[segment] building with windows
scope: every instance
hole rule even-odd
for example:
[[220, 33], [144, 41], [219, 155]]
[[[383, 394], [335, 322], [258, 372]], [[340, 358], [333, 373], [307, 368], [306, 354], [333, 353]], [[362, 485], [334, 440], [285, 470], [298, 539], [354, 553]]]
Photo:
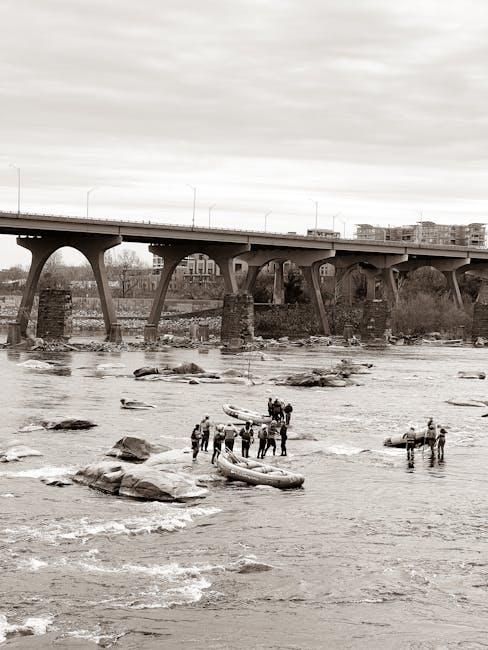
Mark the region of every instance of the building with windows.
[[[221, 275], [220, 269], [216, 262], [204, 254], [199, 253], [195, 253], [181, 260], [176, 269], [170, 282], [169, 290], [177, 290], [185, 283], [204, 285], [216, 281]], [[164, 265], [164, 261], [160, 256], [153, 255], [153, 274], [158, 276]], [[237, 274], [247, 272], [247, 264], [240, 259], [234, 259], [234, 270]]]
[[356, 228], [356, 238], [363, 240], [402, 242], [416, 242], [426, 244], [477, 247], [485, 247], [485, 224], [476, 223], [461, 225], [437, 224], [431, 221], [422, 221], [415, 224], [391, 227], [373, 226], [369, 224], [358, 224]]

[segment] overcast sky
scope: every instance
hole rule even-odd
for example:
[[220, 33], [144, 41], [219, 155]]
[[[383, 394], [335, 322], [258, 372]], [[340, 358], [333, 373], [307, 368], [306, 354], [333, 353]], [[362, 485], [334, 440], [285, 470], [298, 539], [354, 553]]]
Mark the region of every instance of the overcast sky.
[[[16, 163], [22, 170], [22, 210], [83, 215], [86, 210], [86, 193], [92, 186], [90, 215], [191, 224], [193, 192], [187, 183], [197, 187], [196, 224], [208, 225], [208, 208], [213, 204], [212, 225], [262, 230], [268, 210], [268, 230], [303, 232], [314, 225], [314, 200], [319, 202], [319, 226], [332, 227], [332, 215], [340, 213], [334, 224], [351, 235], [355, 223], [401, 224], [429, 218], [444, 223], [488, 220], [488, 4], [482, 0], [429, 0], [402, 2], [377, 0], [1, 0], [0, 13], [0, 209], [17, 210]], [[29, 254], [8, 238], [0, 238], [1, 266], [29, 262]]]

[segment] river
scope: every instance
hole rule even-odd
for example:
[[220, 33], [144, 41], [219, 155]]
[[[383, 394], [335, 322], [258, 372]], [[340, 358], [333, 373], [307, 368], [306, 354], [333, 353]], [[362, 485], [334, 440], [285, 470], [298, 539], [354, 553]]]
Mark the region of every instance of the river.
[[[40, 636], [11, 636], [4, 643], [4, 648], [89, 648], [97, 646], [124, 648], [306, 649], [323, 648], [485, 648], [488, 630], [488, 558], [486, 497], [488, 444], [483, 408], [454, 407], [444, 401], [451, 397], [487, 399], [486, 381], [457, 379], [457, 370], [486, 370], [486, 351], [473, 349], [393, 348], [383, 352], [318, 347], [278, 350], [281, 361], [253, 361], [252, 372], [265, 378], [299, 369], [330, 365], [345, 356], [375, 363], [370, 374], [358, 376], [363, 385], [347, 388], [303, 389], [270, 385], [242, 386], [134, 381], [131, 373], [136, 367], [193, 360], [209, 370], [247, 367], [245, 359], [181, 349], [154, 352], [37, 354], [5, 352], [0, 356], [0, 375], [3, 394], [0, 450], [11, 443], [27, 444], [45, 455], [0, 466], [0, 641], [9, 627], [28, 623]], [[268, 397], [277, 395], [294, 405], [293, 429], [313, 434], [317, 440], [289, 441], [289, 456], [280, 463], [307, 476], [303, 489], [292, 492], [219, 484], [196, 506], [140, 502], [104, 495], [78, 485], [59, 488], [45, 486], [39, 479], [97, 460], [123, 434], [134, 434], [175, 447], [187, 446], [192, 426], [208, 413], [214, 421], [225, 421], [220, 405], [227, 401], [264, 411]], [[417, 451], [414, 468], [407, 466], [405, 452], [382, 447], [385, 436], [405, 431], [410, 423], [423, 425], [430, 414], [448, 427], [445, 463], [430, 462], [428, 453]], [[94, 419], [99, 425], [90, 431], [15, 433], [32, 418], [72, 414]], [[30, 358], [63, 360], [72, 370], [68, 376], [29, 370], [16, 365]], [[134, 397], [157, 404], [157, 410], [138, 412], [119, 409], [120, 397]], [[96, 369], [98, 364], [122, 364], [106, 371]], [[209, 464], [209, 454], [200, 453], [197, 464]]]

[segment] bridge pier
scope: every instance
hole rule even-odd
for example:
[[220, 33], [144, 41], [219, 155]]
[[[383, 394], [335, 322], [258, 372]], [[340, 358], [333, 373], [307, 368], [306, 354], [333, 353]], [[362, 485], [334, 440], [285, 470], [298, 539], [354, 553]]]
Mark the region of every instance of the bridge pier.
[[44, 265], [52, 254], [60, 248], [67, 246], [77, 249], [86, 257], [92, 268], [97, 283], [105, 325], [107, 340], [120, 339], [121, 335], [109, 287], [104, 260], [105, 251], [121, 243], [121, 237], [98, 235], [52, 235], [48, 234], [40, 237], [17, 237], [17, 243], [31, 252], [31, 263], [16, 321], [9, 328], [7, 343], [13, 345], [17, 342], [27, 337], [27, 330], [35, 294]]
[[233, 259], [249, 251], [249, 244], [238, 245], [234, 244], [210, 244], [206, 242], [188, 241], [171, 243], [149, 245], [149, 251], [153, 254], [159, 256], [165, 261], [161, 272], [160, 280], [158, 284], [147, 323], [144, 330], [144, 339], [148, 342], [156, 341], [158, 337], [158, 326], [172, 275], [180, 261], [191, 254], [198, 252], [207, 255], [219, 266], [223, 279], [226, 294], [238, 294], [237, 281], [233, 266]]
[[285, 302], [284, 270], [284, 261], [275, 262], [274, 273], [273, 298], [273, 304], [279, 305], [283, 305]]

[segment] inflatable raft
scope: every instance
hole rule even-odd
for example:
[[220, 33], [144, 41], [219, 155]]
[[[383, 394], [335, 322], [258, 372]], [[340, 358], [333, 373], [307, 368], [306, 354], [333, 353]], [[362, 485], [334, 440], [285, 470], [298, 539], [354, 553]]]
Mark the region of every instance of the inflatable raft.
[[136, 400], [130, 400], [122, 398], [120, 400], [121, 404], [121, 408], [126, 409], [140, 410], [143, 409], [153, 409], [157, 406], [142, 401]]
[[255, 424], [260, 424], [267, 423], [271, 422], [272, 418], [268, 415], [260, 414], [256, 412], [248, 410], [244, 408], [237, 407], [229, 404], [223, 404], [222, 407], [225, 413], [228, 415], [244, 422], [249, 421]]
[[243, 458], [231, 453], [221, 453], [217, 460], [217, 465], [219, 472], [228, 478], [228, 479], [242, 481], [252, 485], [266, 485], [282, 489], [298, 488], [302, 485], [305, 479], [302, 475], [290, 472], [290, 471], [262, 463], [254, 459]]
[[[400, 435], [392, 436], [385, 439], [383, 445], [389, 447], [402, 448], [406, 448], [406, 433]], [[425, 432], [416, 433], [416, 445], [421, 445], [425, 444]]]

